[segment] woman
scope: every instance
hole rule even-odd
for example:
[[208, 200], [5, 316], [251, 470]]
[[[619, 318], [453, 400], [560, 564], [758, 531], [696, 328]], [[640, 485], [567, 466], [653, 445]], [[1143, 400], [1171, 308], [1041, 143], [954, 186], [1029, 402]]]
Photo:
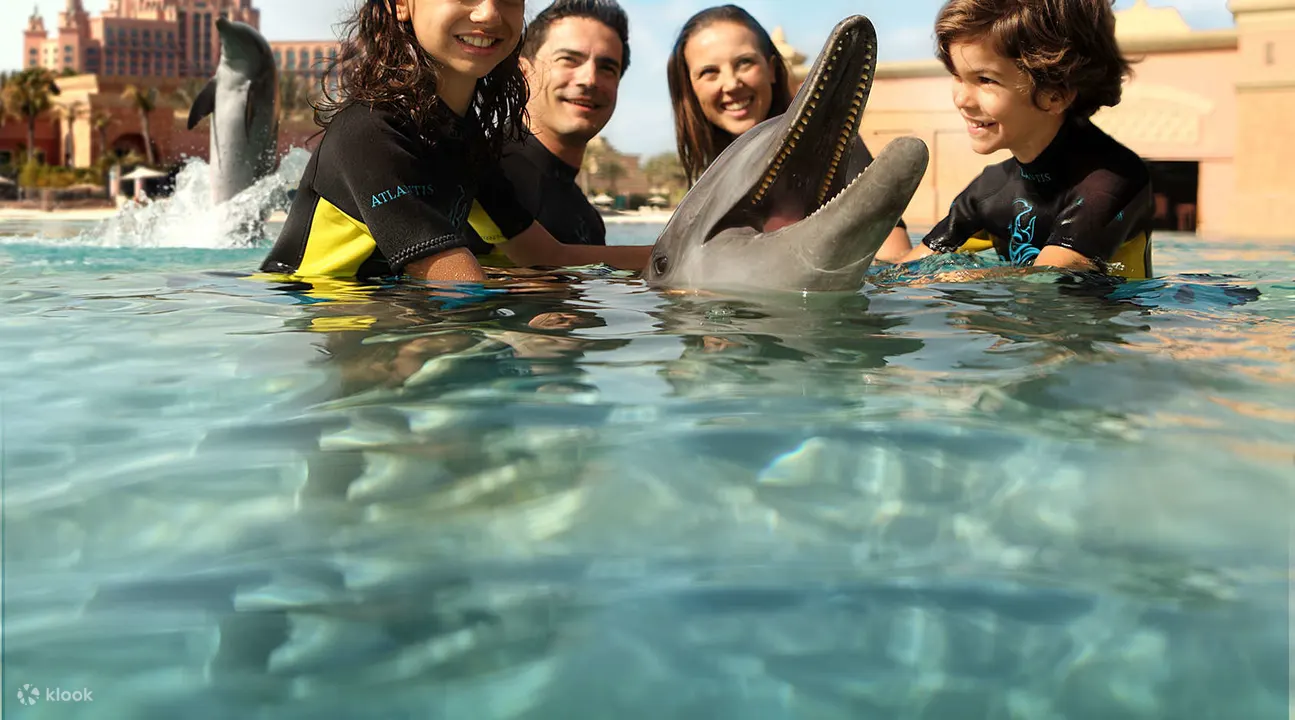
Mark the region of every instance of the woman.
[[[784, 113], [790, 105], [793, 94], [787, 65], [766, 30], [746, 10], [731, 4], [706, 9], [692, 16], [684, 25], [668, 60], [667, 75], [674, 115], [678, 154], [690, 186], [734, 139], [766, 119]], [[887, 262], [898, 262], [912, 249], [906, 227], [902, 219], [878, 252], [877, 259]], [[861, 141], [858, 147], [868, 151]]]

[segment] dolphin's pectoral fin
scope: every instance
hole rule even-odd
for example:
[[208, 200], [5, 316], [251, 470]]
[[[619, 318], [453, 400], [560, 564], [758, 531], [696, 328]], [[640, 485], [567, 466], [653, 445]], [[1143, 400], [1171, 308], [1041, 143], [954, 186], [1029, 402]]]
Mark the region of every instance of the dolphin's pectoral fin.
[[217, 87], [214, 79], [209, 81], [197, 97], [191, 107], [187, 124], [188, 129], [192, 130], [203, 118], [213, 113], [215, 109]]

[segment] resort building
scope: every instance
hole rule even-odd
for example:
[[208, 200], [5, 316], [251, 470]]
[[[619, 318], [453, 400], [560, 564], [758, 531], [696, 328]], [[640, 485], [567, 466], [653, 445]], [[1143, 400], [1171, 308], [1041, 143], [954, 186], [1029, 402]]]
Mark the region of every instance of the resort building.
[[219, 60], [220, 43], [215, 28], [216, 19], [225, 18], [259, 27], [259, 11], [253, 8], [250, 0], [111, 0], [106, 10], [93, 18], [85, 11], [82, 0], [66, 0], [53, 33], [48, 31], [38, 10], [31, 16], [24, 34], [24, 67], [46, 67], [56, 73], [94, 74], [115, 77], [146, 78], [178, 78], [211, 76]]

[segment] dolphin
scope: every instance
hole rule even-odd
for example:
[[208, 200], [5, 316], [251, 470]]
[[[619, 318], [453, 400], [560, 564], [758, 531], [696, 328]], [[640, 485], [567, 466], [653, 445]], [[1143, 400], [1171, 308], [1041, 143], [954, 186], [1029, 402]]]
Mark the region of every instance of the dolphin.
[[788, 110], [761, 123], [736, 139], [711, 165], [688, 192], [657, 239], [642, 276], [649, 286], [698, 290], [857, 291], [879, 247], [897, 223], [926, 171], [929, 155], [925, 142], [909, 136], [892, 140], [865, 171], [858, 132], [875, 71], [877, 42], [874, 26], [867, 17], [855, 15], [838, 22]]
[[220, 18], [216, 23], [221, 43], [221, 60], [215, 75], [207, 84], [191, 106], [187, 127], [192, 130], [205, 116], [212, 115], [209, 161], [213, 201], [218, 204], [226, 202], [275, 170], [278, 139], [278, 97], [276, 64], [269, 44], [257, 30], [249, 25]]

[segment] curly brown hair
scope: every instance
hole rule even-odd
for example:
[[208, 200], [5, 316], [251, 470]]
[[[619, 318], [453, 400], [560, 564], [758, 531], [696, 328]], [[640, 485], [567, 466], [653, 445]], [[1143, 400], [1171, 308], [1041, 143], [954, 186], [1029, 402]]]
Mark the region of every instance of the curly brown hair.
[[[313, 105], [315, 123], [326, 130], [336, 112], [356, 103], [389, 109], [408, 115], [429, 143], [453, 133], [456, 120], [438, 95], [440, 63], [420, 46], [410, 21], [399, 21], [389, 0], [363, 0], [344, 24], [345, 29], [339, 53], [328, 65], [322, 80], [323, 94]], [[519, 64], [521, 40], [516, 48], [486, 76], [477, 81], [476, 92], [468, 115], [480, 128], [480, 136], [470, 139], [473, 154], [497, 160], [506, 144], [525, 138], [528, 88]]]
[[1011, 60], [1032, 79], [1032, 98], [1037, 106], [1041, 92], [1075, 93], [1068, 112], [1072, 117], [1089, 118], [1103, 106], [1116, 106], [1121, 100], [1123, 80], [1132, 76], [1131, 61], [1123, 56], [1116, 40], [1113, 0], [948, 0], [938, 14], [935, 29], [938, 56], [950, 73], [955, 72], [950, 53], [951, 44], [973, 40], [987, 40], [998, 54]]
[[768, 33], [760, 23], [744, 9], [732, 4], [707, 8], [695, 14], [684, 24], [667, 62], [667, 78], [674, 118], [678, 156], [690, 186], [735, 138], [706, 119], [692, 86], [684, 50], [689, 40], [698, 32], [715, 23], [728, 22], [744, 26], [755, 35], [760, 51], [769, 61], [773, 71], [772, 98], [768, 118], [785, 113], [793, 97], [787, 64]]

